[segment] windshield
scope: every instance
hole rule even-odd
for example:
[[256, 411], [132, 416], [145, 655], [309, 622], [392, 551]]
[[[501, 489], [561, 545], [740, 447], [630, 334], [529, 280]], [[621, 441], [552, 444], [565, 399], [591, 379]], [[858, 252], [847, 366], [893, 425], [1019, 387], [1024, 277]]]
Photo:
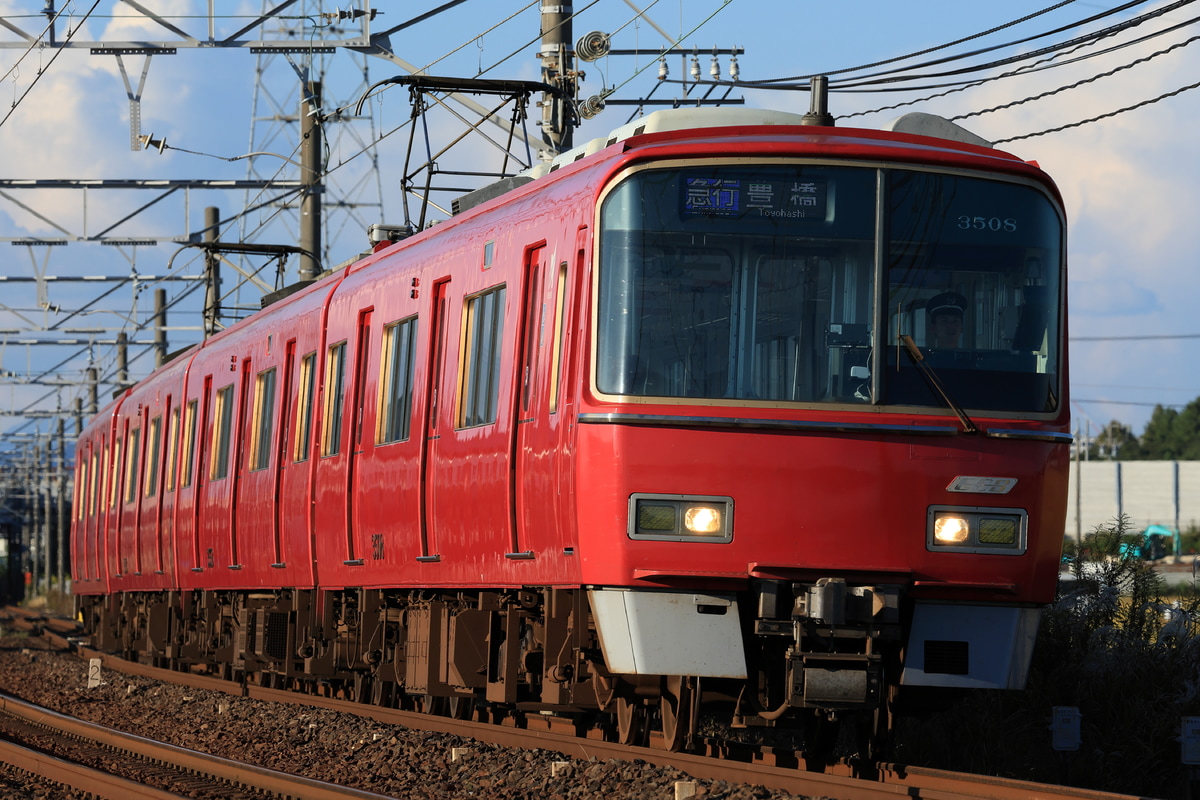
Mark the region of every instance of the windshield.
[[[626, 396], [857, 404], [944, 405], [895, 347], [899, 334], [913, 336], [952, 393], [962, 392], [964, 406], [1005, 411], [1041, 411], [1053, 409], [1057, 375], [1060, 221], [1048, 199], [1028, 186], [946, 174], [820, 165], [701, 166], [636, 172], [607, 195], [602, 208], [598, 294], [597, 387], [601, 393]], [[934, 360], [933, 299], [943, 306], [937, 325], [953, 328], [953, 305], [963, 305], [954, 359]], [[885, 284], [877, 287], [877, 252], [886, 259]], [[877, 231], [890, 232], [880, 248]]]

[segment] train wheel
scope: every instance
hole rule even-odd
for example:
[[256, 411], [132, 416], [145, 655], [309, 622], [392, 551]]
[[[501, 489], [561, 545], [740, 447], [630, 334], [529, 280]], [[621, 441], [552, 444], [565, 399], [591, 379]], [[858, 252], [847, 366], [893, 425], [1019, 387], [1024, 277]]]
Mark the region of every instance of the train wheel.
[[860, 754], [862, 758], [874, 762], [889, 758], [893, 730], [895, 709], [898, 687], [890, 684], [886, 689], [879, 707], [867, 715], [860, 732]]
[[616, 736], [616, 741], [621, 744], [630, 745], [641, 745], [645, 743], [647, 731], [647, 714], [645, 705], [637, 700], [618, 696], [615, 700], [615, 715], [617, 723]]
[[806, 716], [804, 723], [804, 740], [803, 755], [807, 771], [823, 773], [830, 764], [840, 733], [840, 725], [838, 720], [831, 718], [823, 711], [810, 711]]
[[449, 717], [456, 720], [470, 720], [474, 711], [474, 698], [453, 696], [447, 699], [448, 713]]
[[414, 703], [414, 707], [417, 712], [429, 715], [444, 715], [446, 706], [446, 698], [435, 697], [428, 695], [417, 695], [413, 697]]
[[691, 735], [694, 716], [694, 702], [699, 698], [693, 679], [680, 676], [668, 676], [664, 678], [660, 709], [663, 739], [662, 744], [663, 748], [672, 752], [680, 752], [684, 750]]

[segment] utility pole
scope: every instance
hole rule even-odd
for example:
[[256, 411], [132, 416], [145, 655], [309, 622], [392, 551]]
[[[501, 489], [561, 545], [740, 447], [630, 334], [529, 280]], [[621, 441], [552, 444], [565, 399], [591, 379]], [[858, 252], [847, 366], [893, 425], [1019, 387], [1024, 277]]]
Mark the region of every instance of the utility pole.
[[[203, 315], [204, 338], [214, 335], [218, 330], [218, 323], [220, 316], [220, 263], [215, 248], [205, 248], [205, 282], [206, 290]], [[204, 243], [214, 244], [218, 241], [219, 208], [209, 206], [205, 210]]]
[[154, 300], [155, 304], [155, 332], [154, 337], [155, 345], [155, 367], [162, 367], [166, 362], [168, 349], [166, 329], [167, 319], [166, 304], [167, 306], [166, 290], [160, 288], [155, 290]]
[[303, 84], [299, 111], [301, 130], [301, 170], [300, 181], [303, 187], [300, 216], [300, 247], [307, 253], [300, 256], [299, 277], [301, 281], [311, 281], [320, 273], [319, 259], [321, 251], [322, 179], [321, 153], [322, 149], [322, 132], [320, 116], [321, 102], [321, 82], [307, 81]]
[[128, 337], [126, 331], [120, 331], [117, 335], [117, 376], [116, 380], [118, 388], [122, 390], [129, 386], [128, 358]]
[[67, 548], [67, 495], [71, 484], [69, 469], [66, 458], [65, 420], [60, 416], [57, 429], [58, 447], [57, 538], [57, 567], [56, 571], [57, 583], [61, 595], [65, 598], [66, 592], [65, 552]]
[[542, 46], [537, 58], [541, 59], [542, 82], [560, 89], [559, 94], [544, 93], [540, 105], [542, 110], [541, 131], [552, 157], [573, 147], [573, 128], [575, 120], [574, 104], [577, 88], [577, 78], [574, 68], [574, 53], [572, 49], [572, 22], [573, 10], [570, 3], [553, 0], [542, 0], [541, 11]]

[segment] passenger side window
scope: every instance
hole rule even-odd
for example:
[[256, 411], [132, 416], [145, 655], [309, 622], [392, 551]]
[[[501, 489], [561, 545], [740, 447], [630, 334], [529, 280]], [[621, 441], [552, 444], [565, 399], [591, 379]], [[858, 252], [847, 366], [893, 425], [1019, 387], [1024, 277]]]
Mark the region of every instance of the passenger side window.
[[147, 464], [145, 475], [143, 493], [146, 497], [154, 496], [157, 490], [160, 460], [161, 434], [161, 416], [156, 416], [150, 421], [147, 438]]
[[315, 383], [315, 363], [316, 353], [312, 352], [304, 356], [301, 361], [299, 391], [298, 401], [296, 407], [296, 418], [295, 423], [296, 437], [293, 460], [299, 462], [307, 460], [311, 442], [311, 429]]
[[417, 325], [416, 316], [389, 325], [384, 329], [381, 362], [382, 369], [379, 426], [376, 438], [377, 443], [382, 444], [404, 440], [409, 437], [413, 387], [413, 374]]
[[217, 392], [215, 405], [213, 437], [211, 445], [211, 460], [210, 480], [218, 480], [225, 478], [228, 474], [228, 463], [234, 406], [233, 401], [234, 386], [230, 384]]
[[339, 453], [342, 433], [342, 424], [346, 343], [343, 341], [329, 348], [327, 357], [324, 388], [325, 392], [322, 425], [322, 456], [329, 456]]
[[494, 423], [497, 417], [504, 316], [505, 287], [501, 286], [467, 299], [466, 304], [464, 356], [460, 378], [460, 406], [458, 427], [462, 428]]
[[138, 475], [140, 448], [140, 427], [133, 427], [128, 432], [126, 438], [126, 452], [124, 494], [123, 501], [127, 503], [132, 502], [137, 495]]
[[274, 426], [275, 390], [276, 368], [271, 368], [258, 374], [255, 384], [254, 405], [252, 419], [250, 470], [262, 470], [269, 466], [271, 438]]
[[183, 471], [180, 486], [185, 487], [190, 486], [192, 482], [193, 466], [192, 462], [195, 449], [195, 442], [197, 423], [198, 400], [192, 400], [188, 402], [184, 422], [182, 464]]

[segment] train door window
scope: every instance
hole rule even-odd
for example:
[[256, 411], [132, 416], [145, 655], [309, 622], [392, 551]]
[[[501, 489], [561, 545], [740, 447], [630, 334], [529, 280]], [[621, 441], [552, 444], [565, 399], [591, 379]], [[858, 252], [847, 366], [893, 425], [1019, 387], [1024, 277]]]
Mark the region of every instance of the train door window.
[[214, 417], [215, 423], [210, 454], [210, 480], [220, 480], [227, 476], [234, 407], [233, 399], [234, 385], [230, 384], [217, 391], [215, 400]]
[[133, 501], [137, 494], [140, 447], [140, 439], [141, 429], [139, 425], [127, 430], [125, 449], [126, 453], [123, 502], [128, 503]]
[[460, 381], [459, 428], [493, 423], [496, 419], [499, 394], [500, 363], [504, 317], [505, 287], [501, 286], [467, 299], [466, 308], [463, 366]]
[[86, 457], [79, 459], [77, 467], [77, 472], [74, 489], [74, 497], [72, 509], [74, 513], [74, 519], [79, 520], [83, 520], [86, 515], [86, 506], [83, 501], [87, 490], [87, 482], [89, 474], [89, 463]]
[[119, 497], [118, 490], [121, 466], [122, 440], [118, 433], [114, 433], [111, 456], [108, 473], [109, 486], [108, 497], [108, 508], [115, 508]]
[[91, 460], [91, 471], [90, 480], [88, 485], [87, 506], [87, 516], [94, 516], [96, 512], [97, 488], [100, 482], [101, 474], [99, 470], [99, 453], [94, 451]]
[[147, 431], [147, 463], [144, 483], [143, 494], [148, 497], [153, 496], [156, 492], [158, 480], [161, 454], [161, 415], [154, 417], [150, 422]]
[[336, 455], [340, 452], [344, 398], [346, 341], [330, 346], [327, 356], [324, 389], [325, 395], [322, 416], [322, 456]]
[[271, 450], [270, 446], [274, 425], [276, 368], [271, 368], [258, 374], [256, 378], [252, 420], [250, 466], [250, 470], [261, 470], [269, 466]]
[[193, 455], [195, 448], [195, 442], [197, 423], [198, 400], [193, 399], [187, 403], [184, 420], [181, 461], [182, 471], [180, 487], [188, 487], [192, 484], [193, 464]]
[[166, 478], [165, 491], [169, 492], [174, 491], [177, 472], [178, 439], [179, 433], [180, 411], [176, 406], [170, 411], [167, 435]]
[[303, 461], [308, 458], [311, 440], [311, 429], [315, 383], [315, 365], [316, 353], [312, 352], [304, 356], [301, 361], [300, 371], [299, 395], [296, 407], [296, 418], [295, 422], [296, 438], [293, 460], [297, 462]]
[[411, 317], [384, 327], [381, 362], [382, 368], [380, 406], [382, 410], [379, 419], [376, 441], [381, 444], [405, 440], [409, 438], [412, 403], [417, 317]]
[[568, 262], [562, 262], [559, 268], [556, 286], [555, 321], [551, 357], [550, 391], [549, 412], [556, 413], [558, 406], [560, 366], [562, 343], [564, 338], [566, 321], [565, 316], [566, 284], [568, 272]]

